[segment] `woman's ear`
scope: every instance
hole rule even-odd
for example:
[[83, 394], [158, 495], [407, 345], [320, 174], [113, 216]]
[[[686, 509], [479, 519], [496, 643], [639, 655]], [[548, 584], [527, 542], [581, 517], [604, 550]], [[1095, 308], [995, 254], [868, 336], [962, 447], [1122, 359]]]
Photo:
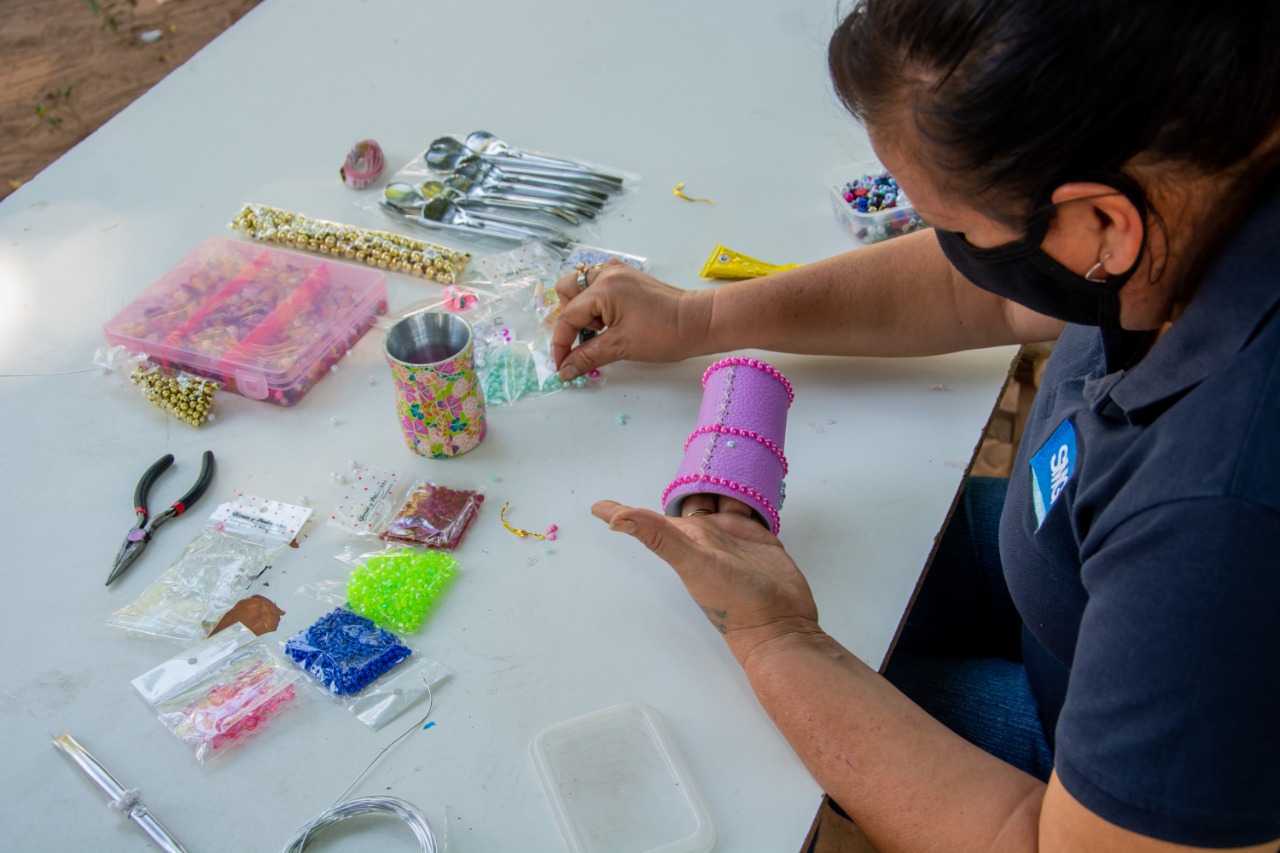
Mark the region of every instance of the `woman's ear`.
[[1062, 236], [1077, 246], [1094, 245], [1097, 252], [1087, 266], [1100, 262], [1107, 275], [1121, 274], [1132, 268], [1141, 254], [1145, 233], [1145, 225], [1141, 212], [1125, 194], [1106, 184], [1087, 182], [1061, 184], [1052, 194], [1051, 200], [1057, 208], [1055, 223]]

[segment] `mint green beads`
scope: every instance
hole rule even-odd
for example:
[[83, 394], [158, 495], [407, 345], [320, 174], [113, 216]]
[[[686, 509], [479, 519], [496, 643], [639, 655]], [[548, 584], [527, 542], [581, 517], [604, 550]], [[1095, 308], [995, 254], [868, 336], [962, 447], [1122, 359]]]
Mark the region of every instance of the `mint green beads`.
[[370, 558], [352, 572], [347, 585], [347, 600], [350, 608], [381, 626], [403, 634], [415, 631], [421, 626], [429, 609], [456, 573], [457, 561], [444, 552], [402, 549], [383, 552]]

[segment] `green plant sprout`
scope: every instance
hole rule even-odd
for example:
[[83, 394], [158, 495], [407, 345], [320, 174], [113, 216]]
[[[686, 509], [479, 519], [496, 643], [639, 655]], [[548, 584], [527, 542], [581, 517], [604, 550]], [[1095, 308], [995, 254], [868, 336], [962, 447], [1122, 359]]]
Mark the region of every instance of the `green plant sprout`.
[[100, 0], [85, 0], [94, 16], [100, 16], [99, 30], [104, 32], [109, 28], [113, 33], [119, 31], [122, 24], [127, 23], [132, 29], [138, 0], [124, 0], [124, 4], [129, 8], [123, 10], [117, 2], [100, 2]]
[[64, 121], [64, 115], [72, 117], [82, 127], [84, 123], [72, 105], [72, 97], [74, 86], [69, 85], [46, 92], [45, 99], [48, 103], [42, 103], [35, 106], [35, 112], [37, 116], [51, 133], [60, 130]]

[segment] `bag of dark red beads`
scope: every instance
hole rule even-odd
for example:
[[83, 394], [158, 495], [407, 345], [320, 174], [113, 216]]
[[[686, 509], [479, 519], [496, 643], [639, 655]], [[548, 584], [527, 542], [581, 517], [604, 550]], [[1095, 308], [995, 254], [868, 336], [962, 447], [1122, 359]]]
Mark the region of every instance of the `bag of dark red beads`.
[[342, 479], [343, 492], [326, 525], [360, 538], [378, 538], [387, 542], [452, 551], [456, 549], [478, 514], [484, 501], [484, 487], [461, 488], [420, 480], [401, 491], [399, 473], [374, 466], [359, 466]]

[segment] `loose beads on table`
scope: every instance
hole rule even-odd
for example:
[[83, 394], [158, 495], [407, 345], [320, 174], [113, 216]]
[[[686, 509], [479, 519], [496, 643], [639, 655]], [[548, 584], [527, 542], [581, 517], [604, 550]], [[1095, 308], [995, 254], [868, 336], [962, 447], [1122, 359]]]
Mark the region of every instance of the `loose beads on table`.
[[394, 634], [378, 627], [367, 617], [339, 608], [322, 617], [311, 626], [286, 642], [285, 651], [305, 672], [323, 684], [335, 695], [341, 696], [359, 692], [412, 653]]
[[347, 587], [347, 601], [352, 610], [371, 619], [376, 623], [402, 633], [414, 632], [422, 625], [427, 613], [456, 573], [458, 562], [443, 552], [402, 549], [382, 553], [369, 558], [351, 574]]

